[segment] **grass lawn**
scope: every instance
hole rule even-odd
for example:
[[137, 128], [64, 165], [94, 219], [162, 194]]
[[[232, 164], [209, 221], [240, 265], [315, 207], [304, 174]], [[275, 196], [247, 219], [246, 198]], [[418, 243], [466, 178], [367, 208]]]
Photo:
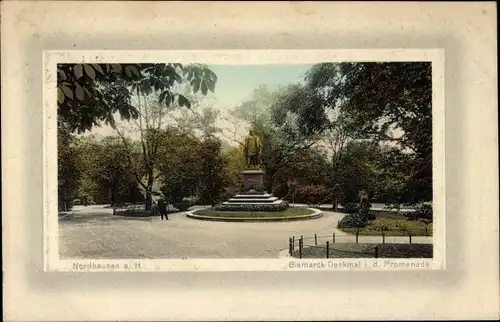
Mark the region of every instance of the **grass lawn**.
[[[378, 236], [382, 235], [380, 230], [377, 226], [382, 219], [390, 225], [389, 229], [384, 230], [385, 236], [408, 236], [408, 231], [404, 231], [396, 226], [400, 224], [407, 225], [411, 230], [411, 236], [432, 236], [432, 223], [427, 226], [427, 234], [426, 231], [426, 224], [420, 221], [407, 221], [403, 215], [392, 212], [377, 212], [373, 213], [376, 217], [374, 221], [369, 221], [367, 226], [359, 229], [359, 235]], [[339, 228], [343, 231], [352, 234], [356, 234], [357, 228]]]
[[216, 211], [212, 209], [204, 209], [195, 211], [194, 214], [197, 215], [207, 216], [214, 217], [239, 218], [269, 218], [292, 217], [298, 217], [310, 215], [314, 212], [305, 208], [289, 208], [285, 211], [271, 212], [242, 212], [220, 211]]
[[[353, 243], [337, 243], [331, 245], [329, 249], [329, 258], [375, 258], [375, 246], [378, 246], [378, 258], [433, 258], [433, 244], [375, 244]], [[302, 258], [326, 258], [326, 246], [315, 246], [313, 247], [305, 247], [302, 252]], [[299, 258], [299, 251], [296, 249], [293, 253], [293, 257]]]

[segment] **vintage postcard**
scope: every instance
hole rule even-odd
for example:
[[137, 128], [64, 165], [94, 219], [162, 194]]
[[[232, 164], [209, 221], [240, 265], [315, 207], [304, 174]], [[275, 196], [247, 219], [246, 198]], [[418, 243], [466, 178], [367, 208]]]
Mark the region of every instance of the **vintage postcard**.
[[498, 319], [499, 309], [497, 43], [495, 3], [387, 2], [85, 1], [5, 1], [0, 3], [2, 42], [2, 173], [4, 321], [265, 321]]
[[440, 49], [379, 49], [375, 50], [246, 50], [168, 51], [47, 51], [43, 53], [44, 75], [44, 173], [45, 269], [49, 271], [111, 271], [350, 270], [420, 270], [445, 268], [444, 51]]

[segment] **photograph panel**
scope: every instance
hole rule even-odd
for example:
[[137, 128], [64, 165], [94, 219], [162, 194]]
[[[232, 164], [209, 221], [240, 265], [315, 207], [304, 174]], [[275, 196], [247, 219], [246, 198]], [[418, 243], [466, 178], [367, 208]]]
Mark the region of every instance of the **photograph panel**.
[[[433, 138], [433, 131], [443, 132], [443, 124], [435, 121], [434, 105], [442, 97], [433, 92], [443, 79], [440, 69], [440, 50], [379, 50], [354, 59], [352, 51], [197, 51], [182, 59], [168, 60], [160, 51], [141, 56], [127, 52], [113, 52], [114, 61], [109, 61], [109, 52], [48, 52], [47, 70], [53, 74], [51, 90], [46, 98], [50, 101], [52, 133], [48, 134], [47, 141], [57, 138], [50, 153], [57, 151], [57, 199], [50, 196], [52, 209], [57, 205], [58, 218], [49, 216], [48, 227], [57, 229], [48, 247], [53, 260], [66, 262], [61, 269], [91, 270], [140, 268], [148, 270], [148, 262], [201, 261], [210, 270], [229, 270], [246, 264], [245, 269], [376, 268], [443, 268], [444, 244], [439, 251], [439, 261], [434, 261], [436, 231], [444, 237], [444, 221], [439, 230], [434, 229], [433, 145], [442, 148]], [[130, 260], [142, 261], [120, 265], [110, 265], [106, 260]], [[131, 62], [134, 55], [141, 58], [135, 63], [123, 63], [126, 56]], [[259, 265], [251, 267], [252, 258]], [[243, 61], [251, 56], [255, 62]]]

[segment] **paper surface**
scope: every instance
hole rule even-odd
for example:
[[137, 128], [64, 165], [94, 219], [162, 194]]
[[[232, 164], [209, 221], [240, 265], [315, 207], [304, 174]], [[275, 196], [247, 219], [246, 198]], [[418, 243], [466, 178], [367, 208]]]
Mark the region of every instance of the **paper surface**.
[[[3, 237], [5, 284], [4, 316], [7, 321], [70, 320], [221, 320], [406, 319], [498, 318], [498, 207], [496, 17], [494, 3], [244, 3], [74, 2], [2, 2], [2, 107]], [[44, 224], [43, 193], [51, 188], [43, 178], [44, 143], [43, 102], [43, 71], [42, 50], [116, 50], [339, 49], [352, 50], [351, 58], [377, 48], [445, 49], [445, 151], [440, 157], [445, 160], [446, 270], [358, 272], [347, 271], [259, 272], [73, 273], [44, 272], [44, 233], [49, 239], [58, 237]], [[220, 57], [229, 64], [235, 56], [225, 54]]]

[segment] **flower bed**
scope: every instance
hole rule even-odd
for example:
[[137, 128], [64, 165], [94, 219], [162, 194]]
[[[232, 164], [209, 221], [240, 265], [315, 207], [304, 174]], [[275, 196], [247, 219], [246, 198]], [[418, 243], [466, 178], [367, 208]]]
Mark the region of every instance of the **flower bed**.
[[286, 201], [282, 201], [281, 203], [259, 204], [219, 204], [214, 207], [214, 210], [219, 211], [244, 212], [279, 212], [287, 210], [289, 207], [289, 203]]

